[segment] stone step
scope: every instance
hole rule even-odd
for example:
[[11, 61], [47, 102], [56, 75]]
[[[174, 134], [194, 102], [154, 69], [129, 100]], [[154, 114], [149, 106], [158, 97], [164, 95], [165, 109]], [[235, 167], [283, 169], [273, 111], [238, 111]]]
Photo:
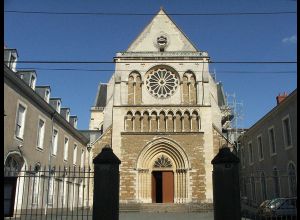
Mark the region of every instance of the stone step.
[[213, 211], [213, 206], [212, 204], [202, 203], [190, 203], [184, 204], [164, 203], [145, 203], [141, 204], [137, 203], [130, 203], [126, 204], [120, 204], [119, 208], [120, 212], [159, 212], [157, 213], [164, 212], [202, 212]]

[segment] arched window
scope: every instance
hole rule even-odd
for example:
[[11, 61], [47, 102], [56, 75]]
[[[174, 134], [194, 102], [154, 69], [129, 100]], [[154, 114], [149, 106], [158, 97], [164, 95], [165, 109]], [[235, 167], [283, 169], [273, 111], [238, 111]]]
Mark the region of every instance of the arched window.
[[193, 111], [191, 119], [191, 130], [194, 131], [199, 131], [199, 118], [198, 113], [197, 111]]
[[255, 180], [254, 176], [251, 176], [251, 185], [252, 197], [252, 201], [254, 205], [256, 202], [256, 189]]
[[183, 131], [182, 130], [182, 115], [180, 111], [177, 111], [176, 114], [175, 122], [174, 125], [175, 125], [174, 127], [174, 131], [179, 132]]
[[158, 130], [158, 123], [157, 118], [157, 114], [155, 111], [151, 113], [150, 122], [150, 131], [155, 132]]
[[127, 131], [132, 131], [133, 129], [133, 116], [132, 112], [129, 111], [129, 113], [128, 111], [125, 117], [125, 126], [124, 130]]
[[196, 104], [197, 89], [196, 88], [196, 78], [194, 74], [190, 71], [189, 71], [185, 73], [184, 73], [183, 77], [182, 90], [182, 95], [183, 103], [186, 104]]
[[262, 199], [265, 200], [267, 199], [267, 194], [266, 185], [266, 181], [264, 172], [262, 172], [261, 175], [261, 187]]
[[165, 118], [165, 114], [162, 110], [159, 115], [159, 124], [158, 122], [159, 127], [159, 131], [165, 131], [166, 125]]
[[190, 113], [187, 111], [185, 111], [183, 117], [183, 131], [188, 132], [186, 131], [190, 131], [190, 126], [191, 128], [190, 123]]
[[5, 168], [4, 166], [5, 172], [5, 176], [18, 176], [18, 175], [21, 170], [23, 164], [23, 160], [21, 159], [19, 155], [18, 155], [13, 154], [8, 156], [5, 162]]
[[143, 113], [142, 124], [142, 131], [144, 132], [148, 132], [149, 130], [149, 123], [150, 117], [149, 119], [149, 114], [147, 111]]
[[288, 174], [289, 184], [289, 188], [290, 196], [292, 197], [297, 195], [297, 187], [296, 172], [295, 165], [293, 163], [289, 163], [288, 166]]
[[135, 114], [134, 121], [134, 131], [141, 131], [141, 113], [140, 112], [136, 112]]
[[129, 75], [128, 82], [128, 104], [134, 104], [132, 105], [141, 104], [142, 100], [142, 82], [140, 74], [137, 72], [133, 72]]
[[174, 121], [174, 116], [172, 111], [169, 111], [167, 115], [166, 122], [166, 131], [169, 132], [173, 132], [174, 130], [174, 123], [173, 119]]
[[277, 167], [273, 168], [273, 175], [274, 191], [274, 197], [279, 197], [280, 195], [280, 186], [278, 172], [277, 168], [275, 168]]

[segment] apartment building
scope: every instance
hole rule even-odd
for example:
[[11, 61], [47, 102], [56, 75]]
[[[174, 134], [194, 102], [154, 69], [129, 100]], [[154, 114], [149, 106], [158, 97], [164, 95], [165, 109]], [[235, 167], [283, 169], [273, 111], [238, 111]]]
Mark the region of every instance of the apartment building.
[[276, 97], [277, 104], [274, 108], [258, 121], [242, 135], [239, 138], [240, 145], [239, 156], [241, 160], [241, 165], [240, 169], [241, 173], [241, 195], [247, 198], [251, 205], [259, 205], [263, 200], [281, 197], [290, 197], [297, 196], [297, 178], [296, 174], [297, 162], [297, 88], [289, 96], [285, 93]]

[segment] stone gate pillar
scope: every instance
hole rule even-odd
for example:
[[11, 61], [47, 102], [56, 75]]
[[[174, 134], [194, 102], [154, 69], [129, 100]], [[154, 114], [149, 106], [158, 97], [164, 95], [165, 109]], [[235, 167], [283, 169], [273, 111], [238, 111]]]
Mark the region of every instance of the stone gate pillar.
[[214, 158], [211, 162], [213, 165], [213, 194], [214, 216], [214, 220], [222, 220], [226, 219], [235, 220], [241, 220], [240, 192], [239, 181], [239, 170], [238, 168], [239, 158], [232, 153], [228, 147], [224, 147], [219, 150], [219, 152]]
[[119, 166], [121, 162], [118, 158], [113, 152], [110, 146], [106, 145], [102, 150], [101, 153], [96, 156], [93, 161], [94, 165], [94, 186], [93, 209], [93, 220], [119, 220], [119, 183], [120, 179], [119, 174]]

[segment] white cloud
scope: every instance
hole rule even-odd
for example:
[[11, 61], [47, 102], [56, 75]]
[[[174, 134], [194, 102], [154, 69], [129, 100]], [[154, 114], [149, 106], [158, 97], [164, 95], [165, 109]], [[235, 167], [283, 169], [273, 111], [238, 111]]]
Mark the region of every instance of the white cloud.
[[295, 35], [293, 35], [289, 37], [285, 37], [284, 39], [282, 39], [283, 44], [284, 43], [292, 44], [297, 43], [297, 36]]

